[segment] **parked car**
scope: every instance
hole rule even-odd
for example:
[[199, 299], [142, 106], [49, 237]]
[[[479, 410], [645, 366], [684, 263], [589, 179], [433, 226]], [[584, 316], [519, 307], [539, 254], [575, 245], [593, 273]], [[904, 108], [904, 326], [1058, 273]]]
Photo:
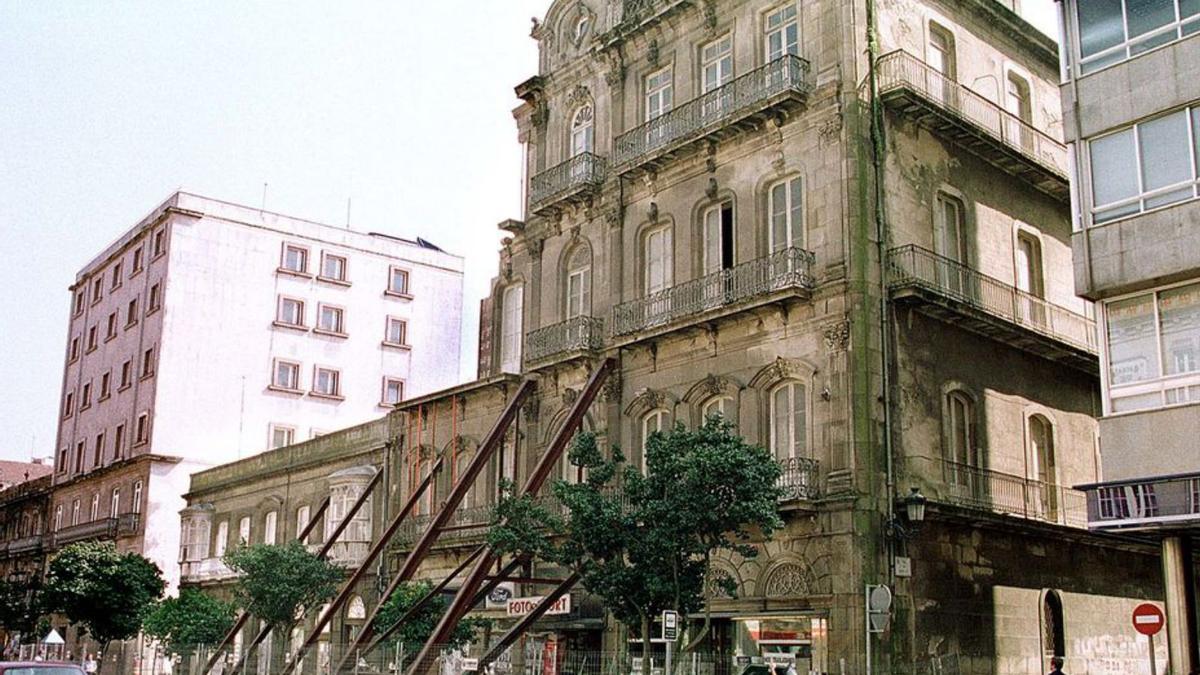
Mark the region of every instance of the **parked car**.
[[24, 661], [26, 662], [0, 662], [0, 675], [85, 675], [85, 671], [78, 665], [73, 663], [40, 661], [36, 662]]

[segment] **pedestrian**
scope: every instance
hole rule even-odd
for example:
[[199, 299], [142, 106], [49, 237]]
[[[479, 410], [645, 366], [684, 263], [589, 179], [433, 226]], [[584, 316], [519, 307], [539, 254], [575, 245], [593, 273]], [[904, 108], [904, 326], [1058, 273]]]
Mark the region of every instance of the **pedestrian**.
[[84, 664], [84, 669], [87, 674], [96, 674], [98, 670], [98, 664], [94, 657], [94, 653], [89, 653], [86, 658]]
[[1062, 670], [1062, 666], [1064, 665], [1064, 659], [1059, 656], [1055, 656], [1050, 659], [1051, 670], [1049, 675], [1066, 675]]

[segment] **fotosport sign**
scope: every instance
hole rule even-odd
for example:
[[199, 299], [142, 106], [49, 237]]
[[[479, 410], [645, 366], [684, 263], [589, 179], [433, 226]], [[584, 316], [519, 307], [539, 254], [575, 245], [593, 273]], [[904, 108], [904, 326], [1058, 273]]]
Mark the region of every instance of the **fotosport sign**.
[[[543, 600], [543, 596], [520, 598], [511, 598], [507, 601], [506, 612], [507, 616], [512, 617], [523, 616], [532, 612], [537, 605]], [[565, 594], [547, 609], [546, 615], [562, 615], [569, 614], [571, 610], [571, 594]]]

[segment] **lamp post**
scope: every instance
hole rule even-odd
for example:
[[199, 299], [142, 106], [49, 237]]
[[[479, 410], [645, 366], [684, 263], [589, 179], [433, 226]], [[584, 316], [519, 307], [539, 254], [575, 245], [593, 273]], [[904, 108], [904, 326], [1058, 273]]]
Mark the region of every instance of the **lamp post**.
[[909, 494], [897, 500], [898, 504], [903, 507], [891, 516], [886, 525], [888, 536], [902, 541], [910, 539], [916, 536], [918, 528], [925, 518], [927, 499], [917, 487], [911, 487]]

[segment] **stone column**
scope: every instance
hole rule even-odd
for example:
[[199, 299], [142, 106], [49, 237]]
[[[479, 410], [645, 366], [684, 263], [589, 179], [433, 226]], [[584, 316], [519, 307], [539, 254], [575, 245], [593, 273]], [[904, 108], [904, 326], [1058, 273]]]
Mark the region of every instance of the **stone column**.
[[1170, 672], [1183, 675], [1195, 672], [1200, 662], [1197, 655], [1195, 616], [1195, 591], [1190, 540], [1182, 536], [1168, 536], [1162, 540], [1162, 560], [1166, 616], [1166, 634], [1169, 650]]

